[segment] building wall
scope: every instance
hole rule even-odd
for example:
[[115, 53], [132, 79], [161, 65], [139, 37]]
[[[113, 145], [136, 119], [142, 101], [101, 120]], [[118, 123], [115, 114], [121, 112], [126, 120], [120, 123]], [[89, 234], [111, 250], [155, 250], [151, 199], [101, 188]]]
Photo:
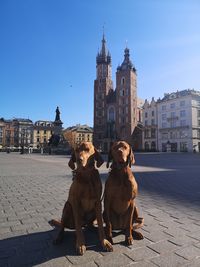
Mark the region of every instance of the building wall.
[[144, 126], [143, 131], [143, 149], [147, 151], [157, 151], [158, 149], [158, 127], [157, 123], [158, 117], [157, 109], [157, 105], [154, 99], [152, 97], [152, 101], [149, 103], [147, 100], [145, 101], [142, 116], [142, 121]]

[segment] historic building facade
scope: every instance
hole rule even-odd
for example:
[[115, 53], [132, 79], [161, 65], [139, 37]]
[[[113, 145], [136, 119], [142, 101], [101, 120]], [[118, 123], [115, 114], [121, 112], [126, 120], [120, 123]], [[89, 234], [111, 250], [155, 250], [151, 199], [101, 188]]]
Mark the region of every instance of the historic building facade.
[[157, 108], [157, 104], [153, 97], [152, 99], [149, 103], [146, 99], [143, 106], [142, 118], [143, 126], [143, 140], [142, 145], [143, 143], [143, 149], [146, 151], [157, 151], [158, 149], [158, 127], [157, 123], [158, 119]]
[[200, 151], [200, 92], [198, 91], [187, 89], [189, 90], [178, 91], [170, 94], [166, 94], [163, 99], [159, 99], [157, 102], [158, 116], [158, 147], [160, 151], [167, 151], [169, 150], [173, 152], [180, 151], [182, 152], [187, 151], [192, 152], [193, 150]]
[[121, 65], [118, 66], [116, 74], [116, 90], [113, 86], [111, 64], [111, 56], [106, 47], [106, 43], [104, 35], [103, 35], [101, 51], [97, 54], [96, 61], [96, 78], [94, 82], [94, 143], [97, 148], [105, 152], [108, 152], [110, 145], [113, 141], [121, 139], [125, 140], [131, 144], [133, 144], [133, 133], [137, 124], [137, 77], [136, 70], [130, 59], [129, 49], [126, 47], [124, 51], [124, 59]]
[[49, 140], [53, 133], [54, 125], [52, 121], [39, 120], [34, 123], [33, 130], [33, 147], [36, 148], [41, 148], [46, 146]]
[[163, 98], [156, 101], [152, 99], [151, 103], [146, 100], [143, 108], [143, 149], [147, 151], [154, 150], [165, 152], [191, 152], [193, 151], [200, 152], [200, 92], [193, 90], [189, 89], [175, 92], [169, 94], [165, 94]]
[[77, 124], [79, 125], [69, 127], [64, 130], [63, 131], [63, 135], [66, 140], [70, 145], [73, 149], [77, 144], [79, 144], [82, 142], [93, 142], [93, 129], [87, 125], [83, 125]]

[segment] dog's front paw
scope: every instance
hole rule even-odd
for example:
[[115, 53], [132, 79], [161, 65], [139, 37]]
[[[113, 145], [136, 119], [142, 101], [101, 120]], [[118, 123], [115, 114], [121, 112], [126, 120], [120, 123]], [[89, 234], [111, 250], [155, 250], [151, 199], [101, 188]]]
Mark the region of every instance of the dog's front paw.
[[112, 244], [113, 244], [112, 237], [111, 240], [112, 242], [110, 242], [106, 239], [103, 239], [102, 244], [102, 246], [105, 251], [112, 252], [113, 251], [113, 247]]
[[126, 236], [125, 243], [125, 244], [129, 246], [133, 244], [133, 237], [131, 236], [127, 237]]
[[76, 251], [77, 249], [77, 254], [79, 255], [83, 255], [86, 251], [86, 246], [84, 245], [79, 245], [81, 246], [77, 246]]

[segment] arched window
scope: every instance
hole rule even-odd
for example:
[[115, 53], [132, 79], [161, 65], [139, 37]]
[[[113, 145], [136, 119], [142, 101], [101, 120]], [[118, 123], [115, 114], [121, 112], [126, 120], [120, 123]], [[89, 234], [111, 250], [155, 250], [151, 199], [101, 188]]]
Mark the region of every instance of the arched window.
[[121, 85], [124, 85], [125, 83], [125, 78], [123, 76], [121, 79]]
[[145, 142], [145, 151], [148, 151], [149, 149], [149, 143], [147, 142]]
[[115, 121], [115, 111], [114, 107], [110, 107], [108, 111], [108, 120], [111, 121]]

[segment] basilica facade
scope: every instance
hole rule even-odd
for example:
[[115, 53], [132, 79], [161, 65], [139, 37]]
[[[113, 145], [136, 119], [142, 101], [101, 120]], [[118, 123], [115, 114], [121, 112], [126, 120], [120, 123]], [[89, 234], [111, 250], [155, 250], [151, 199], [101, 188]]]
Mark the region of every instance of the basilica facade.
[[135, 137], [138, 136], [136, 131], [137, 125], [140, 120], [140, 115], [137, 106], [137, 75], [136, 70], [130, 58], [129, 49], [126, 47], [124, 51], [124, 61], [117, 67], [116, 76], [116, 88], [114, 88], [112, 77], [111, 60], [111, 55], [107, 49], [105, 38], [103, 34], [101, 49], [98, 53], [96, 59], [96, 78], [94, 82], [94, 145], [100, 150], [104, 152], [108, 152], [111, 144], [117, 140], [124, 140], [133, 145], [139, 146], [139, 140], [135, 140]]

